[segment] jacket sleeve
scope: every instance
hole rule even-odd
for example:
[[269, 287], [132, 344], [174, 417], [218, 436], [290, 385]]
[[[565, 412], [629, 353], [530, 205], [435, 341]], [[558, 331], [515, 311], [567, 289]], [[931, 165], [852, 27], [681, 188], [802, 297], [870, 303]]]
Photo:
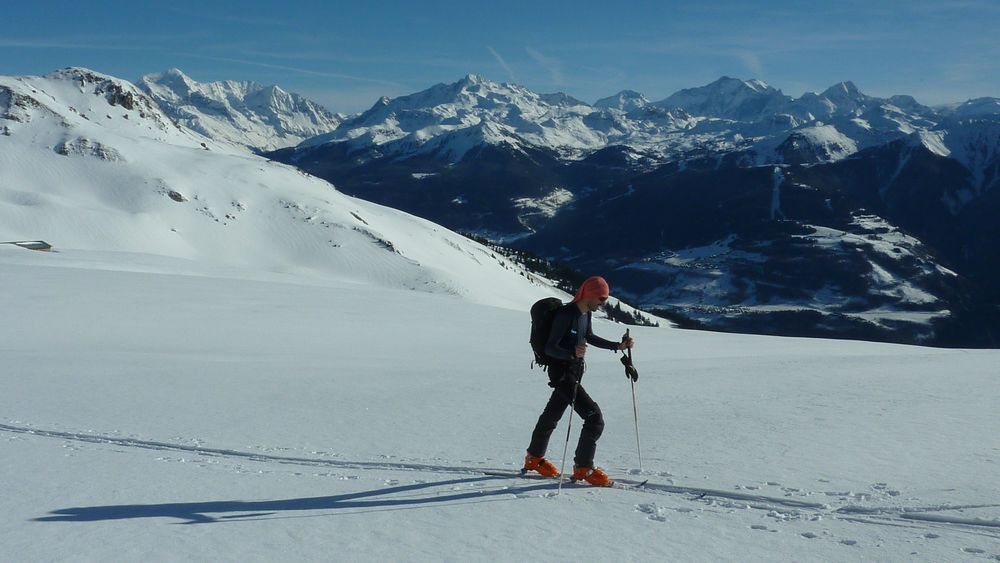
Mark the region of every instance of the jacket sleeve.
[[556, 313], [553, 319], [551, 330], [549, 334], [545, 349], [546, 354], [551, 358], [558, 360], [570, 361], [575, 359], [575, 350], [569, 351], [559, 346], [559, 343], [563, 336], [569, 331], [572, 320], [572, 314], [564, 314], [564, 309], [560, 309]]
[[587, 343], [603, 349], [612, 350], [618, 350], [619, 342], [609, 341], [594, 334], [592, 328], [592, 317], [588, 325], [588, 333], [586, 339]]

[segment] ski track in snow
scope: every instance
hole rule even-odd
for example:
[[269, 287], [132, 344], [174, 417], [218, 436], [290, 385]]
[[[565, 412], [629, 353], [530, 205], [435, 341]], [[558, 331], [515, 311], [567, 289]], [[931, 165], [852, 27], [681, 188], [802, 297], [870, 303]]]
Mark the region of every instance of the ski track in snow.
[[[147, 517], [176, 517], [191, 523], [217, 522], [207, 512], [251, 512], [244, 514], [218, 517], [222, 519], [244, 519], [273, 517], [274, 512], [265, 512], [268, 508], [284, 510], [314, 510], [333, 507], [368, 508], [406, 504], [457, 502], [487, 496], [552, 496], [559, 482], [530, 475], [522, 477], [513, 470], [487, 467], [410, 462], [360, 461], [286, 456], [110, 436], [90, 433], [48, 430], [0, 423], [0, 432], [116, 447], [116, 454], [136, 449], [178, 452], [208, 457], [219, 457], [246, 461], [373, 471], [377, 470], [434, 473], [469, 477], [437, 482], [417, 480], [411, 485], [400, 485], [397, 479], [386, 479], [385, 484], [392, 487], [381, 491], [283, 501], [184, 503], [161, 505], [137, 505], [129, 514]], [[849, 502], [855, 499], [868, 500], [877, 495], [893, 498], [901, 494], [882, 483], [872, 484], [872, 493], [831, 492], [810, 492], [782, 487], [778, 482], [768, 482], [767, 486], [779, 488], [784, 497], [711, 489], [645, 481], [616, 479], [629, 487], [625, 491], [640, 494], [678, 497], [716, 509], [761, 511], [776, 521], [803, 520], [820, 523], [824, 517], [853, 523], [928, 528], [945, 526], [1000, 540], [1000, 519], [971, 518], [947, 513], [957, 511], [1000, 507], [1000, 503], [915, 506], [866, 506], [851, 504], [835, 507], [828, 504], [799, 500], [789, 497], [822, 494]], [[55, 510], [37, 521], [80, 521], [114, 518], [114, 512], [128, 507], [92, 507]], [[667, 512], [690, 513], [693, 509], [646, 502], [636, 504], [636, 510], [654, 521], [665, 522]], [[596, 490], [586, 485], [563, 484], [565, 490]], [[387, 499], [359, 502], [353, 498], [393, 495]], [[764, 525], [752, 525], [753, 530], [776, 531]], [[394, 494], [424, 489], [428, 492], [405, 495]], [[808, 539], [821, 537], [808, 531], [802, 535]], [[437, 487], [449, 487], [444, 493], [429, 490]], [[486, 485], [482, 483], [501, 479], [502, 484]], [[759, 486], [748, 486], [745, 490], [760, 490]], [[340, 475], [341, 479], [355, 479], [359, 477]], [[935, 538], [936, 534], [928, 533], [924, 537]], [[853, 540], [841, 540], [849, 546]], [[670, 476], [660, 472], [659, 477]]]

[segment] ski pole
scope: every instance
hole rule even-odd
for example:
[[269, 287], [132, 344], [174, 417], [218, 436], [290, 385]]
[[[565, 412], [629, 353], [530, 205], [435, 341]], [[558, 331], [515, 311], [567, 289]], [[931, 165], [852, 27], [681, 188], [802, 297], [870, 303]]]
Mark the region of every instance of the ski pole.
[[[632, 348], [626, 348], [621, 359], [625, 367], [626, 377], [630, 380], [632, 393], [634, 419], [638, 459], [640, 472], [642, 472], [642, 465], [641, 450], [638, 427], [637, 406], [635, 387], [635, 383], [638, 378], [638, 373], [632, 362]], [[623, 345], [629, 338], [629, 329], [627, 329], [625, 334], [622, 338]]]
[[639, 438], [637, 411], [637, 406], [635, 390], [635, 381], [630, 378], [632, 390], [633, 407], [637, 448], [638, 458], [640, 473], [642, 472], [642, 465], [641, 450]]
[[573, 417], [575, 412], [575, 401], [580, 380], [577, 371], [582, 371], [582, 359], [572, 366], [570, 375], [574, 377], [574, 387], [570, 407], [570, 414], [567, 426], [567, 434], [560, 469], [560, 474], [557, 495], [561, 493], [561, 489], [564, 479], [566, 455], [567, 455]]

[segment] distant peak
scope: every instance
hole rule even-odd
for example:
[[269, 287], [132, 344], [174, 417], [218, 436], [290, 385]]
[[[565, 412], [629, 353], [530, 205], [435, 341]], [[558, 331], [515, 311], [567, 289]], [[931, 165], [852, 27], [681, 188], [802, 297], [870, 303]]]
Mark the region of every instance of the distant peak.
[[708, 85], [704, 88], [725, 90], [746, 89], [756, 92], [765, 92], [773, 89], [772, 87], [762, 80], [754, 79], [744, 80], [727, 76], [723, 76]]
[[845, 96], [854, 97], [863, 95], [857, 87], [852, 81], [842, 81], [830, 87], [822, 94], [829, 97], [841, 97]]
[[472, 85], [475, 85], [487, 83], [489, 81], [478, 75], [470, 73], [465, 76], [460, 82], [461, 83]]
[[765, 90], [771, 87], [768, 84], [762, 80], [753, 79], [749, 80], [744, 80], [741, 78], [734, 78], [730, 76], [723, 76], [708, 86], [746, 86], [754, 90], [761, 89]]
[[901, 108], [917, 108], [922, 106], [915, 98], [909, 95], [894, 95], [889, 98], [889, 102]]
[[[289, 94], [278, 85], [274, 84], [267, 86], [262, 86], [261, 90], [269, 95], [276, 96], [283, 96]], [[254, 82], [250, 84], [255, 84]]]
[[89, 77], [103, 79], [110, 79], [110, 77], [106, 75], [84, 67], [72, 67], [65, 67], [50, 73], [47, 77], [52, 78], [72, 78]]
[[593, 106], [603, 108], [614, 108], [626, 111], [642, 107], [648, 104], [649, 100], [642, 94], [633, 90], [620, 90], [617, 94], [598, 100]]
[[176, 77], [183, 78], [188, 78], [186, 74], [176, 67], [173, 67], [162, 73], [163, 75]]

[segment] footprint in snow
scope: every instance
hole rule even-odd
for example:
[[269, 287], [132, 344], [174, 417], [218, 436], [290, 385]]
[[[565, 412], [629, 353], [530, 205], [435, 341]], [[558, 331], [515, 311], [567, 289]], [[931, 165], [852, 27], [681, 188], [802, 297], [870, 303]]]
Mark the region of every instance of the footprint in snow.
[[962, 548], [962, 551], [967, 553], [974, 554], [984, 554], [985, 552], [984, 550], [977, 548], [973, 548], [965, 547], [967, 548]]
[[642, 513], [647, 514], [647, 518], [654, 521], [665, 522], [666, 518], [664, 514], [665, 510], [661, 507], [659, 507], [654, 503], [646, 503], [642, 504], [636, 505], [636, 510]]
[[872, 490], [877, 492], [886, 494], [893, 497], [899, 496], [901, 494], [899, 490], [892, 489], [885, 483], [876, 483], [871, 486]]

